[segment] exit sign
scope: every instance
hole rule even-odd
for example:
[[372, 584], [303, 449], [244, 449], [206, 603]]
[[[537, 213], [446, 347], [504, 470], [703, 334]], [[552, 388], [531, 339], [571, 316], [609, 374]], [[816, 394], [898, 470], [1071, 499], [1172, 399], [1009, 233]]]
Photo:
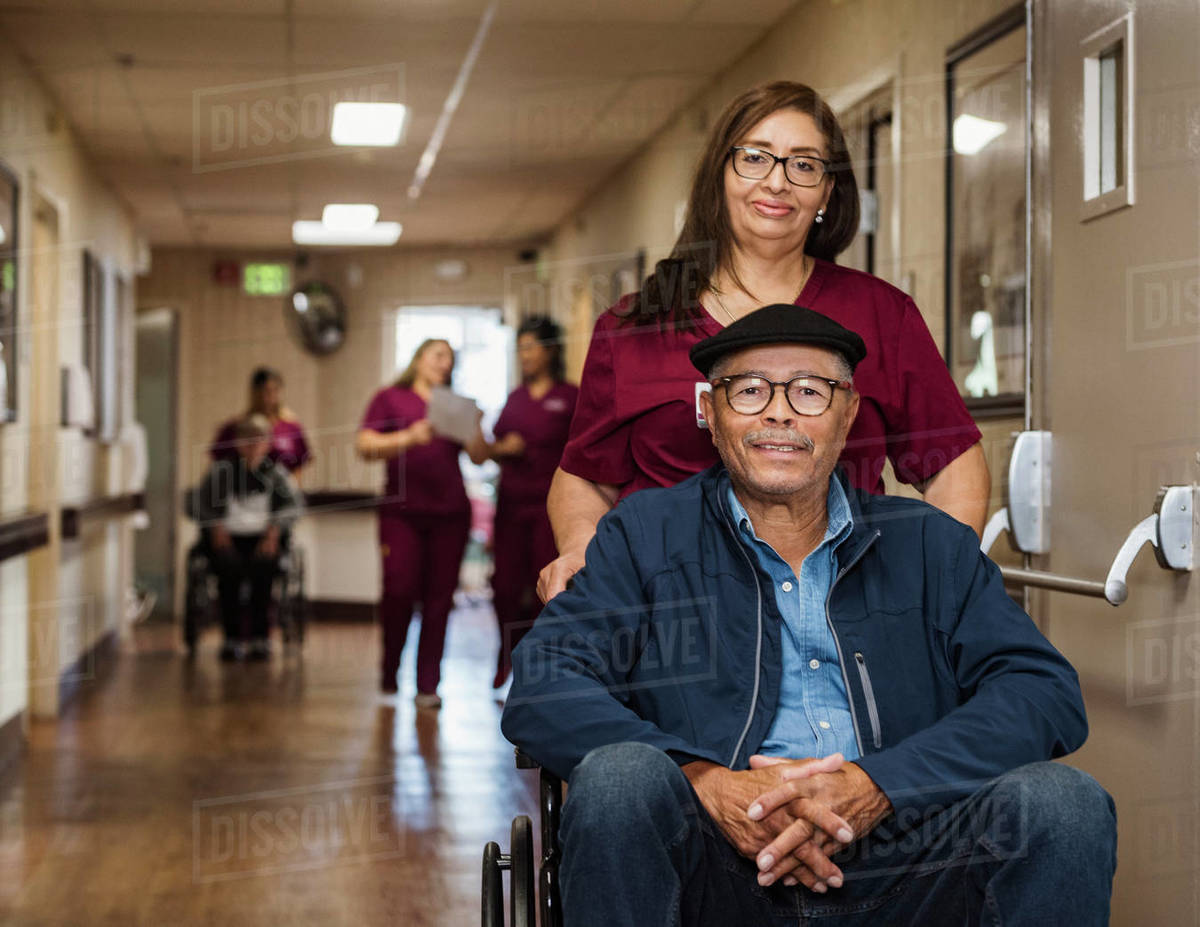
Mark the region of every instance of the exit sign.
[[246, 295], [259, 296], [282, 296], [291, 290], [291, 269], [287, 263], [246, 263], [243, 268], [243, 288]]

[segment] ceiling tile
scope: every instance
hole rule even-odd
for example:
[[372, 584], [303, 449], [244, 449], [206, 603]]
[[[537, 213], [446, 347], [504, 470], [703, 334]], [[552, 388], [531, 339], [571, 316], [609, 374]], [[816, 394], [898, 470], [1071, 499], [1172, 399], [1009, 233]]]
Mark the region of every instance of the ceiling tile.
[[[46, 83], [101, 173], [136, 212], [140, 229], [155, 243], [289, 246], [292, 218], [316, 218], [327, 202], [374, 202], [384, 218], [404, 222], [403, 244], [530, 239], [546, 234], [611, 171], [656, 133], [723, 68], [734, 61], [791, 5], [790, 0], [571, 0], [503, 0], [421, 199], [412, 202], [406, 192], [486, 7], [485, 0], [159, 0], [0, 0], [0, 24]], [[344, 98], [402, 101], [411, 108], [403, 144], [394, 149], [336, 149], [328, 139], [332, 106]]]

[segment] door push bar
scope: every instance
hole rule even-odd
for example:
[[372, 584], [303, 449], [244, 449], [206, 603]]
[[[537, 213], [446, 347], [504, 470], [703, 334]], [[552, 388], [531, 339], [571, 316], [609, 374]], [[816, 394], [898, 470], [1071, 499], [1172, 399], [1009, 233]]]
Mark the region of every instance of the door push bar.
[[[1114, 606], [1122, 604], [1128, 597], [1126, 578], [1133, 560], [1146, 542], [1153, 544], [1159, 564], [1165, 569], [1187, 572], [1195, 569], [1193, 514], [1194, 485], [1177, 485], [1160, 488], [1153, 514], [1139, 522], [1122, 545], [1104, 582], [1081, 579], [1040, 571], [1001, 567], [1004, 579], [1018, 584], [1102, 598]], [[1016, 551], [1031, 554], [1047, 554], [1050, 547], [1050, 486], [1052, 451], [1050, 432], [1033, 431], [1017, 434], [1009, 466], [1008, 505], [995, 513], [986, 525], [980, 547], [987, 553], [1002, 533], [1007, 533], [1010, 545]]]

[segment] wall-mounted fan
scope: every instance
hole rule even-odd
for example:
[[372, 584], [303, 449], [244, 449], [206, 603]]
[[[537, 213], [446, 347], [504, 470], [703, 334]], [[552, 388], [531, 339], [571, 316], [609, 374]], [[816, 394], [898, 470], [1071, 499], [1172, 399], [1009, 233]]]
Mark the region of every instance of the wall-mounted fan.
[[339, 295], [327, 283], [312, 281], [296, 287], [288, 297], [284, 309], [289, 327], [305, 349], [316, 355], [327, 355], [337, 350], [345, 340], [347, 319], [344, 305]]

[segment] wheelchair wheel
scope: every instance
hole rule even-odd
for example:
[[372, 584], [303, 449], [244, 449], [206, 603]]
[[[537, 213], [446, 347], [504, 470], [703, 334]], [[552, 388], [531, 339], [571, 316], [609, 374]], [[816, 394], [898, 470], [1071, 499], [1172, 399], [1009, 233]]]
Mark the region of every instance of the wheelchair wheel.
[[504, 927], [502, 870], [511, 870], [509, 927], [535, 927], [536, 921], [535, 909], [536, 899], [532, 822], [528, 816], [520, 815], [512, 821], [510, 853], [504, 856], [495, 842], [488, 842], [483, 852], [481, 914], [483, 927]]
[[511, 834], [510, 855], [511, 876], [510, 885], [510, 927], [535, 927], [536, 893], [532, 821], [528, 816], [522, 815], [513, 819]]
[[291, 585], [289, 576], [285, 568], [278, 578], [278, 590], [274, 606], [282, 640], [286, 646], [294, 641], [294, 626], [292, 610]]
[[279, 623], [282, 637], [285, 644], [303, 645], [306, 621], [306, 604], [304, 588], [304, 561], [300, 551], [293, 548], [286, 556], [281, 566], [283, 570], [279, 583], [280, 591], [278, 606]]
[[503, 884], [501, 870], [507, 867], [507, 860], [501, 855], [498, 843], [490, 842], [484, 848], [482, 870], [482, 901], [481, 922], [484, 927], [504, 927], [503, 900]]
[[302, 645], [305, 637], [307, 614], [307, 602], [305, 590], [305, 562], [302, 550], [296, 549], [295, 554], [295, 563], [293, 577], [293, 586], [290, 597], [290, 607], [294, 641], [298, 645]]
[[184, 619], [183, 636], [189, 655], [194, 655], [199, 637], [203, 629], [210, 605], [210, 597], [208, 579], [208, 561], [202, 554], [194, 553], [188, 559], [184, 609]]

